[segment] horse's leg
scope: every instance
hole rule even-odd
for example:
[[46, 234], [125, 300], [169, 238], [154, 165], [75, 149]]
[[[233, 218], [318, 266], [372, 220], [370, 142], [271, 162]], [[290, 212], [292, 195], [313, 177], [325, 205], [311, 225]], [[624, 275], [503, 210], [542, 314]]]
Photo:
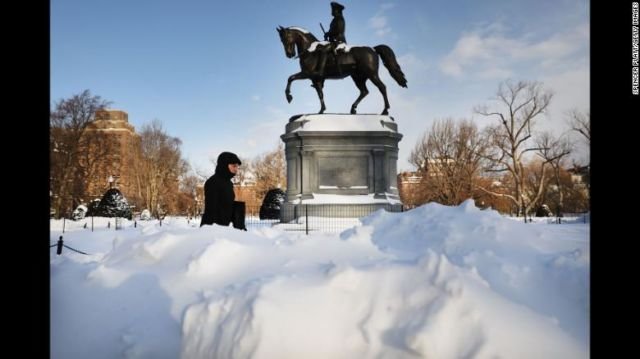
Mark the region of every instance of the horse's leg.
[[309, 78], [301, 72], [298, 73], [294, 74], [289, 77], [288, 80], [286, 88], [285, 93], [287, 100], [290, 103], [292, 101], [292, 97], [290, 93], [290, 88], [293, 81], [301, 79], [304, 79]]
[[324, 83], [324, 80], [313, 80], [312, 87], [314, 87], [315, 88], [317, 93], [320, 100], [321, 106], [319, 113], [320, 114], [324, 113], [324, 112], [326, 108], [323, 98], [323, 91], [322, 91]]
[[367, 96], [369, 92], [366, 86], [366, 78], [362, 77], [360, 77], [352, 76], [353, 81], [360, 91], [360, 94], [356, 100], [352, 105], [350, 113], [352, 114], [356, 114], [356, 110], [358, 105], [363, 98]]
[[388, 110], [390, 107], [388, 100], [386, 91], [386, 87], [382, 81], [381, 81], [378, 76], [376, 72], [369, 78], [379, 90], [382, 94], [384, 99], [385, 107], [381, 115], [388, 115]]

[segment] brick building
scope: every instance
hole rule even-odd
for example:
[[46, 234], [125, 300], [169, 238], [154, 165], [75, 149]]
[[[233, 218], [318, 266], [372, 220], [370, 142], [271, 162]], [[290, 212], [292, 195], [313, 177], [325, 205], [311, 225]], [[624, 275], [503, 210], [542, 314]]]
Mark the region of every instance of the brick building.
[[422, 191], [422, 183], [423, 177], [417, 172], [402, 172], [397, 175], [397, 180], [399, 195], [402, 203], [407, 207], [411, 208], [417, 205], [421, 204], [420, 199], [420, 194]]
[[101, 197], [110, 185], [108, 180], [111, 176], [114, 181], [113, 185], [119, 189], [130, 202], [135, 196], [135, 174], [133, 166], [140, 142], [140, 137], [135, 131], [135, 127], [128, 123], [128, 114], [120, 110], [107, 109], [96, 111], [95, 120], [88, 124], [83, 135], [85, 139], [84, 143], [85, 159], [93, 169], [86, 179], [86, 202]]

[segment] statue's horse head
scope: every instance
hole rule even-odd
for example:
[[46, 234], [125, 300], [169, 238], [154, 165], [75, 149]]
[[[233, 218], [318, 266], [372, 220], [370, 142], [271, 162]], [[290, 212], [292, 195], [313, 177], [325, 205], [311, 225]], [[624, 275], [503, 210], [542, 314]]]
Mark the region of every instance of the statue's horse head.
[[299, 56], [314, 42], [318, 39], [310, 32], [302, 28], [294, 26], [286, 28], [279, 26], [276, 30], [278, 31], [280, 38], [285, 50], [285, 53], [288, 58], [292, 58], [296, 57], [296, 53]]
[[296, 34], [292, 31], [287, 28], [280, 26], [275, 29], [278, 31], [280, 38], [285, 50], [285, 53], [288, 58], [292, 58], [296, 56], [295, 45], [296, 43], [295, 38]]

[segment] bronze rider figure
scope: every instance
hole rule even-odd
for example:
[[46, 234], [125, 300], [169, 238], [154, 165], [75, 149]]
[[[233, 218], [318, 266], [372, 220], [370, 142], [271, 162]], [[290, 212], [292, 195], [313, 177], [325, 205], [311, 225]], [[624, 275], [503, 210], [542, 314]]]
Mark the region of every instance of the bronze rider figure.
[[[318, 65], [316, 69], [317, 76], [323, 76], [328, 54], [330, 51], [337, 55], [335, 49], [341, 43], [346, 43], [345, 32], [345, 21], [342, 12], [345, 7], [337, 2], [330, 2], [333, 18], [331, 22], [329, 30], [324, 35], [324, 40], [330, 42], [329, 46], [316, 49], [320, 52], [319, 55]], [[337, 56], [336, 57], [336, 65], [338, 65], [337, 60]]]

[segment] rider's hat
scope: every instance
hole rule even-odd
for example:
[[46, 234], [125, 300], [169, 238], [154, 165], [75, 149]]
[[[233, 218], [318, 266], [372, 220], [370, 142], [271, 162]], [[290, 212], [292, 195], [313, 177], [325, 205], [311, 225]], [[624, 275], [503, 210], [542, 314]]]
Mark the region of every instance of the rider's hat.
[[345, 7], [342, 5], [336, 2], [331, 2], [330, 4], [332, 8], [332, 10], [342, 11]]

